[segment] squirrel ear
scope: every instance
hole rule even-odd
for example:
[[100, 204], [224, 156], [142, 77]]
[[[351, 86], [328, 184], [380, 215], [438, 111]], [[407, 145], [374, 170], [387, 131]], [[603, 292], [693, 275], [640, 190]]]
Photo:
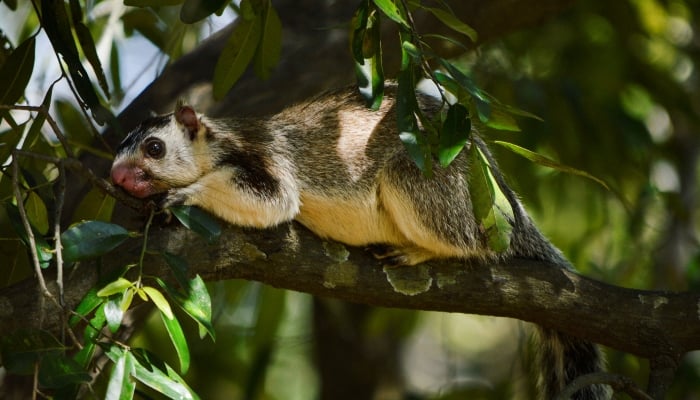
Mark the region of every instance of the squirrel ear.
[[189, 134], [191, 140], [193, 141], [201, 127], [201, 124], [197, 115], [193, 108], [189, 106], [182, 104], [178, 104], [174, 114], [176, 121], [183, 126], [184, 126]]

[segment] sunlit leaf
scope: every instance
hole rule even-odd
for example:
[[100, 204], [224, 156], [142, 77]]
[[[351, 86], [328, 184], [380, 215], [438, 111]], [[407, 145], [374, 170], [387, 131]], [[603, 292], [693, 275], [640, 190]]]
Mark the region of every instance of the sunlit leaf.
[[172, 288], [161, 280], [157, 279], [159, 284], [180, 307], [198, 323], [200, 327], [200, 335], [203, 329], [213, 340], [215, 337], [214, 330], [211, 321], [211, 300], [207, 289], [201, 277], [198, 275], [190, 280], [188, 286], [183, 293]]
[[252, 59], [257, 49], [262, 33], [262, 17], [259, 16], [251, 20], [241, 19], [236, 25], [223, 50], [215, 67], [213, 83], [215, 98], [221, 99], [238, 80], [245, 70]]
[[262, 31], [260, 41], [255, 56], [253, 68], [257, 76], [262, 79], [268, 79], [276, 67], [280, 59], [282, 38], [282, 25], [279, 16], [270, 1], [266, 1], [262, 17]]
[[163, 295], [156, 289], [149, 286], [145, 286], [141, 288], [148, 296], [153, 302], [160, 311], [169, 319], [173, 319], [174, 317], [171, 309], [169, 304]]
[[134, 285], [134, 283], [120, 276], [119, 278], [112, 282], [111, 282], [98, 291], [96, 295], [100, 297], [107, 297], [116, 294], [121, 293], [128, 288]]
[[471, 132], [471, 122], [468, 111], [465, 107], [459, 104], [456, 104], [449, 107], [447, 114], [440, 133], [440, 141], [438, 151], [438, 160], [443, 167], [448, 166], [458, 155], [466, 144]]
[[514, 220], [512, 207], [501, 191], [490, 170], [490, 165], [476, 144], [471, 149], [471, 157], [469, 179], [469, 191], [472, 201], [474, 215], [480, 226], [482, 232], [486, 238], [489, 248], [496, 252], [503, 252], [509, 248], [512, 230], [510, 221]]
[[88, 366], [94, 354], [97, 340], [103, 328], [106, 324], [106, 318], [104, 312], [104, 303], [100, 303], [100, 306], [97, 308], [93, 317], [85, 327], [83, 337], [83, 348], [79, 352], [75, 354], [74, 359], [78, 363], [85, 368]]
[[73, 262], [97, 257], [105, 254], [114, 249], [124, 242], [129, 236], [129, 232], [119, 225], [98, 221], [86, 221], [76, 224], [61, 234], [61, 239], [63, 246], [63, 257], [66, 262]]
[[406, 29], [410, 29], [408, 24], [402, 14], [400, 10], [395, 3], [391, 0], [373, 0], [374, 4], [388, 17], [399, 24]]
[[[175, 399], [198, 399], [199, 397], [186, 385], [184, 381], [170, 366], [158, 359], [152, 354], [141, 349], [132, 349], [132, 354], [134, 361], [133, 377], [142, 383], [170, 398]], [[106, 354], [112, 361], [116, 362], [122, 354], [126, 351], [116, 346], [110, 346], [109, 350]], [[142, 353], [137, 356], [137, 352]]]
[[135, 383], [132, 379], [132, 375], [135, 373], [134, 364], [135, 362], [130, 352], [126, 351], [119, 355], [111, 372], [105, 395], [105, 400], [129, 400], [133, 398], [136, 387]]
[[208, 214], [197, 207], [185, 206], [173, 206], [170, 209], [175, 217], [186, 227], [202, 236], [210, 242], [217, 240], [220, 236], [221, 232], [221, 228], [217, 220], [212, 217]]
[[74, 311], [76, 315], [72, 315], [69, 321], [70, 326], [74, 326], [81, 321], [81, 317], [85, 318], [94, 310], [101, 304], [104, 302], [104, 298], [97, 295], [97, 289], [92, 288], [85, 294], [80, 302]]
[[109, 299], [105, 304], [103, 308], [106, 319], [107, 325], [111, 332], [115, 334], [121, 325], [123, 319], [124, 313], [120, 306], [121, 300], [119, 299]]
[[509, 142], [498, 141], [494, 141], [494, 143], [498, 144], [527, 159], [540, 165], [554, 169], [563, 172], [585, 177], [596, 182], [608, 190], [610, 190], [607, 184], [602, 180], [584, 171], [564, 165], [540, 154], [531, 151]]
[[184, 333], [178, 320], [177, 317], [169, 318], [163, 313], [160, 314], [169, 336], [176, 350], [180, 364], [180, 371], [182, 374], [186, 374], [189, 368], [190, 362], [190, 357], [189, 348]]

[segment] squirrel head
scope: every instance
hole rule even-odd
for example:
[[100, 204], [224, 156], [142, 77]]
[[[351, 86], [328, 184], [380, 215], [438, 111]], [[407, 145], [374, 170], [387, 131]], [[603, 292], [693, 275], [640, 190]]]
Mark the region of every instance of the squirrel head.
[[210, 152], [205, 150], [207, 129], [201, 118], [192, 107], [178, 102], [174, 112], [170, 114], [148, 118], [131, 131], [118, 147], [111, 171], [112, 182], [135, 197], [142, 198], [167, 191], [168, 189], [186, 186], [196, 181], [211, 165]]

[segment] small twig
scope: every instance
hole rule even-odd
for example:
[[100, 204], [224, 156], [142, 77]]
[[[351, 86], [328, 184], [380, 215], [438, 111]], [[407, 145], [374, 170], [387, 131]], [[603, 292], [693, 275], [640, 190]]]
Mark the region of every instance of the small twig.
[[32, 399], [35, 400], [37, 399], [38, 389], [38, 381], [39, 365], [39, 361], [36, 361], [34, 364], [33, 385], [32, 395]]
[[56, 281], [59, 293], [59, 302], [62, 307], [65, 307], [64, 295], [63, 272], [62, 241], [61, 243], [61, 217], [63, 205], [65, 197], [66, 183], [65, 168], [63, 162], [59, 162], [57, 165], [59, 169], [59, 182], [58, 191], [56, 195], [56, 201], [54, 221], [54, 243], [56, 260], [57, 274]]
[[135, 210], [142, 211], [146, 210], [149, 202], [140, 200], [131, 196], [130, 196], [120, 189], [118, 189], [106, 180], [97, 176], [91, 169], [87, 168], [77, 159], [64, 159], [63, 162], [66, 167], [84, 178], [104, 192], [112, 196], [127, 206]]
[[12, 158], [13, 171], [12, 182], [17, 205], [23, 225], [27, 235], [28, 245], [39, 284], [42, 291], [45, 296], [52, 299], [55, 303], [55, 299], [48, 289], [45, 282], [41, 268], [36, 247], [36, 240], [25, 210], [19, 181], [20, 169], [19, 171], [18, 152], [13, 152], [13, 160]]
[[71, 158], [75, 157], [70, 147], [66, 138], [63, 134], [60, 128], [56, 122], [51, 116], [45, 108], [44, 106], [35, 106], [13, 105], [0, 105], [0, 109], [16, 110], [37, 112], [43, 114], [51, 127], [54, 133], [64, 149], [66, 153], [67, 157]]
[[596, 372], [577, 377], [568, 385], [564, 389], [554, 400], [566, 400], [571, 399], [574, 394], [580, 390], [593, 385], [607, 385], [611, 387], [617, 392], [622, 392], [628, 394], [632, 399], [647, 400], [655, 400], [638, 387], [634, 381], [628, 377], [620, 375], [603, 372]]

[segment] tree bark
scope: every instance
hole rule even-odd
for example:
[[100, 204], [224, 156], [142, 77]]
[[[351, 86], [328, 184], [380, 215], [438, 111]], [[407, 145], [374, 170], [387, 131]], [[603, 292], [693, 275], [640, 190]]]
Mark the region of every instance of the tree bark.
[[[384, 268], [363, 250], [323, 241], [295, 222], [268, 230], [253, 230], [227, 226], [219, 240], [210, 244], [184, 228], [171, 226], [154, 229], [149, 241], [151, 249], [179, 254], [189, 261], [191, 274], [198, 274], [206, 280], [238, 279], [255, 280], [275, 287], [305, 292], [317, 296], [377, 306], [476, 314], [509, 317], [531, 322], [646, 358], [669, 357], [676, 360], [686, 352], [700, 349], [700, 319], [698, 313], [700, 294], [637, 290], [617, 287], [583, 277], [573, 272], [539, 262], [521, 259], [512, 259], [489, 265], [465, 261], [449, 261], [433, 262], [429, 265], [394, 269]], [[36, 301], [40, 296], [34, 281], [26, 281], [0, 291], [0, 337], [19, 329], [42, 328], [56, 332], [61, 324], [60, 314]], [[73, 308], [88, 288], [96, 284], [98, 277], [96, 264], [85, 263], [70, 271], [66, 284], [67, 306]], [[103, 273], [133, 262], [141, 243], [134, 240], [117, 253], [101, 261], [100, 269]], [[144, 274], [165, 277], [170, 276], [169, 268], [162, 259], [150, 257]]]

